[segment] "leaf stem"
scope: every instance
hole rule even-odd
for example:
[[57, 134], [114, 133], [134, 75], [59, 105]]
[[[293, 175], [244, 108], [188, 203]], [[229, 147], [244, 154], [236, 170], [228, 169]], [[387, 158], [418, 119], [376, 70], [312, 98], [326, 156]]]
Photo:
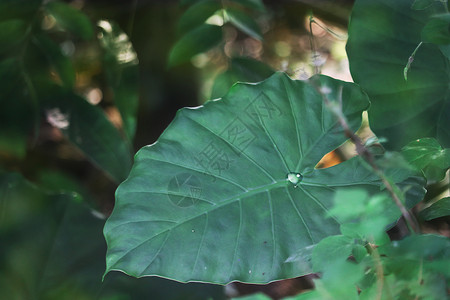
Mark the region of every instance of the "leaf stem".
[[[421, 285], [422, 285], [423, 277], [423, 257], [420, 261], [420, 263], [418, 275], [418, 284]], [[419, 298], [419, 296], [417, 295], [414, 300], [418, 300]]]
[[[316, 78], [311, 78], [310, 82], [315, 89], [322, 97], [324, 103], [336, 117], [345, 134], [355, 145], [357, 154], [369, 164], [377, 176], [379, 177], [397, 206], [400, 210], [403, 217], [406, 221], [410, 232], [419, 232], [419, 227], [416, 220], [403, 204], [394, 187], [389, 181], [380, 168], [376, 165], [374, 157], [370, 151], [365, 147], [360, 137], [355, 134], [350, 128], [346, 119], [342, 111], [342, 102], [336, 103], [331, 101], [320, 86], [320, 84]], [[339, 93], [340, 97], [342, 97], [342, 91], [343, 87], [341, 86]]]
[[407, 74], [410, 68], [412, 63], [413, 63], [416, 53], [423, 43], [422, 40], [416, 47], [415, 49], [408, 59], [407, 65], [405, 67], [403, 73], [405, 81], [407, 81]]
[[377, 290], [376, 299], [378, 300], [382, 300], [384, 281], [385, 281], [384, 274], [383, 265], [382, 265], [380, 256], [375, 245], [373, 245], [369, 244], [371, 254], [372, 254], [375, 264], [376, 273], [377, 281]]

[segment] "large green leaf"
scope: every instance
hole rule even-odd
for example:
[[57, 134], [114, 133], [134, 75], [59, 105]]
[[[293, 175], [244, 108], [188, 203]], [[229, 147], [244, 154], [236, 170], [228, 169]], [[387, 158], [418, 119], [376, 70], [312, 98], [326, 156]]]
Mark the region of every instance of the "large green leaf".
[[369, 0], [357, 0], [354, 6], [349, 27], [349, 37], [347, 48], [352, 76], [356, 83], [360, 84], [370, 97], [371, 105], [369, 116], [371, 127], [378, 135], [386, 136], [389, 140], [389, 147], [398, 149], [413, 139], [429, 136], [440, 138], [441, 145], [450, 146], [450, 140], [442, 131], [450, 127], [450, 119], [441, 117], [448, 114], [449, 105], [444, 104], [449, 101], [446, 97], [449, 80], [449, 67], [448, 60], [436, 45], [430, 44], [424, 44], [418, 49], [408, 72], [408, 80], [404, 79], [403, 72], [409, 58], [421, 41], [421, 32], [428, 20], [436, 13], [444, 10], [442, 3], [436, 2], [429, 8], [422, 10], [411, 10], [412, 0], [398, 0], [394, 1], [386, 0], [375, 1]]
[[[135, 164], [129, 177], [118, 189], [115, 209], [105, 226], [104, 233], [108, 244], [107, 271], [118, 270], [137, 277], [155, 275], [182, 281], [202, 281], [225, 283], [235, 280], [259, 283], [298, 276], [304, 273], [286, 260], [298, 250], [316, 243], [326, 236], [340, 232], [336, 219], [324, 217], [331, 204], [332, 195], [338, 187], [354, 185], [379, 190], [378, 178], [363, 166], [358, 157], [328, 169], [314, 169], [321, 157], [341, 144], [347, 139], [334, 116], [323, 104], [321, 96], [310, 82], [295, 81], [280, 72], [260, 84], [236, 84], [223, 99], [209, 102], [199, 108], [179, 110], [176, 118], [155, 144], [141, 149], [135, 157]], [[361, 125], [361, 112], [368, 107], [368, 98], [356, 85], [321, 76], [311, 79], [325, 91], [330, 91], [328, 97], [335, 102], [342, 96], [343, 111], [353, 131]]]

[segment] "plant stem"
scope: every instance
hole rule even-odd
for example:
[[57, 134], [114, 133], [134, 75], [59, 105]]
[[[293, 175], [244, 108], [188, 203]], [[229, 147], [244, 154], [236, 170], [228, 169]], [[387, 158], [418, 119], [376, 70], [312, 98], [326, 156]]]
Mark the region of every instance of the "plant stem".
[[416, 53], [421, 46], [422, 46], [423, 42], [420, 42], [416, 47], [415, 49], [408, 59], [407, 65], [405, 67], [403, 72], [405, 81], [407, 81], [407, 75], [412, 63], [413, 63]]
[[380, 256], [375, 246], [369, 244], [370, 250], [375, 262], [376, 273], [377, 281], [377, 291], [376, 298], [377, 300], [381, 300], [382, 298], [383, 293], [384, 277], [384, 272]]
[[317, 79], [313, 78], [310, 81], [315, 89], [322, 97], [324, 103], [336, 117], [345, 134], [355, 145], [357, 154], [369, 164], [376, 174], [379, 177], [397, 206], [400, 210], [402, 215], [406, 221], [410, 232], [419, 232], [419, 227], [415, 219], [402, 203], [393, 186], [386, 177], [381, 169], [376, 165], [374, 157], [370, 151], [365, 147], [361, 139], [351, 130], [345, 117], [342, 111], [342, 85], [339, 94], [339, 104], [333, 103], [321, 89], [320, 84]]
[[312, 24], [314, 21], [312, 14], [311, 14], [309, 18], [309, 22], [310, 36], [309, 35], [310, 44], [312, 55], [312, 62], [314, 66], [315, 70], [315, 74], [319, 74], [319, 68], [316, 62], [317, 55], [314, 44], [314, 37], [312, 29]]
[[[423, 277], [423, 257], [420, 261], [420, 263], [418, 275], [418, 281], [419, 285], [422, 285]], [[418, 300], [419, 298], [419, 296], [417, 295], [414, 300]]]

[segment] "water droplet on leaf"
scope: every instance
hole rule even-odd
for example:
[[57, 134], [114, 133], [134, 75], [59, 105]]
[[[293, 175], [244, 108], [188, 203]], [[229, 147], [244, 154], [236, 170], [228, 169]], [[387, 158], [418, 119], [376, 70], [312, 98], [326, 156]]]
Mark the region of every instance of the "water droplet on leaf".
[[294, 184], [294, 187], [298, 187], [297, 186], [301, 181], [303, 178], [303, 176], [299, 173], [293, 172], [291, 172], [287, 174], [287, 180], [293, 184]]

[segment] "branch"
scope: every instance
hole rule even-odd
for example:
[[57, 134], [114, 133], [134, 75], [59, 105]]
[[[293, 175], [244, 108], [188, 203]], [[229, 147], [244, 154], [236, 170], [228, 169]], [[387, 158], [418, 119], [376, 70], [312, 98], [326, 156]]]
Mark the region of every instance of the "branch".
[[394, 186], [389, 181], [381, 169], [377, 166], [373, 155], [364, 145], [360, 137], [353, 133], [349, 126], [346, 118], [342, 111], [342, 91], [343, 87], [341, 85], [339, 93], [340, 97], [338, 103], [332, 101], [328, 98], [327, 93], [328, 92], [326, 87], [321, 87], [317, 79], [311, 78], [312, 85], [322, 97], [324, 103], [336, 117], [345, 134], [355, 145], [357, 154], [369, 164], [385, 186], [391, 197], [400, 210], [403, 217], [406, 221], [410, 232], [419, 232], [419, 227], [416, 220], [403, 204], [396, 192]]

